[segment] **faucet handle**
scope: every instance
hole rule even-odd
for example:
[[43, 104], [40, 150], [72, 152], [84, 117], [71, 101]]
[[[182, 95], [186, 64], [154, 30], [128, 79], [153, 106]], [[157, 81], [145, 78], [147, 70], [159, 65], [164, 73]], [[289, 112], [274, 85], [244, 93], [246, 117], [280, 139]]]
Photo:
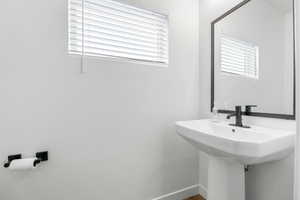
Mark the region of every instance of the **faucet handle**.
[[245, 113], [246, 115], [250, 115], [251, 114], [251, 110], [253, 110], [250, 108], [257, 107], [257, 105], [246, 105], [245, 108]]

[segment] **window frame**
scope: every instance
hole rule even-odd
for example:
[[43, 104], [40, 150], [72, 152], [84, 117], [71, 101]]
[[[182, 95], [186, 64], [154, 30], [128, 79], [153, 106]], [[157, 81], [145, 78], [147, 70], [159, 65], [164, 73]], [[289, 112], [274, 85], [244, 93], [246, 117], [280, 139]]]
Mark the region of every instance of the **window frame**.
[[[79, 52], [77, 53], [72, 52], [70, 48], [70, 19], [71, 21], [70, 12], [70, 2], [73, 0], [68, 0], [67, 13], [67, 22], [68, 30], [67, 38], [68, 36], [67, 45], [67, 49], [68, 55], [76, 57], [78, 57], [78, 56], [82, 59], [88, 59], [97, 60], [108, 61], [125, 63], [129, 63], [143, 65], [162, 67], [168, 67], [170, 63], [170, 42], [169, 25], [170, 21], [169, 20], [169, 16], [168, 12], [160, 12], [156, 10], [146, 8], [128, 3], [123, 2], [116, 0], [110, 0], [126, 5], [131, 6], [135, 8], [145, 10], [145, 11], [164, 16], [166, 18], [167, 42], [166, 40], [167, 48], [166, 52], [167, 54], [167, 62], [161, 62], [157, 61], [145, 60], [131, 58], [105, 55], [93, 55], [83, 54]], [[80, 0], [83, 1], [85, 0]]]

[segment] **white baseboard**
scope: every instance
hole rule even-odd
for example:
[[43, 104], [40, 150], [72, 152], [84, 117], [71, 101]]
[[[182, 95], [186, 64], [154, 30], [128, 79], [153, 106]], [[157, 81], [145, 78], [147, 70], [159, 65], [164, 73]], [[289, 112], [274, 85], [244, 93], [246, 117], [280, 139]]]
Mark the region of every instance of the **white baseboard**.
[[152, 199], [153, 200], [182, 200], [189, 197], [194, 196], [198, 194], [200, 189], [200, 193], [202, 196], [201, 192], [205, 193], [205, 198], [206, 196], [206, 190], [203, 189], [206, 189], [198, 184], [196, 184], [176, 191], [168, 194], [163, 195], [159, 197]]
[[203, 184], [199, 184], [199, 194], [206, 199], [207, 199], [207, 188], [202, 185]]

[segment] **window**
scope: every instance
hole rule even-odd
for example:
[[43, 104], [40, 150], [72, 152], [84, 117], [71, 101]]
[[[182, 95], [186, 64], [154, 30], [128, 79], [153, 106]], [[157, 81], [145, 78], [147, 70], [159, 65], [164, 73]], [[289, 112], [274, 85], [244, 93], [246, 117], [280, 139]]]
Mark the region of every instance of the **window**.
[[151, 62], [155, 63], [168, 64], [168, 17], [158, 13], [135, 7], [115, 1], [109, 0], [69, 0], [69, 26], [68, 39], [69, 37], [68, 49], [70, 54], [74, 54], [101, 57], [105, 57], [141, 61]]
[[259, 50], [258, 46], [251, 44], [247, 42], [228, 37], [221, 37], [221, 71], [223, 72], [235, 74], [258, 79], [259, 73]]

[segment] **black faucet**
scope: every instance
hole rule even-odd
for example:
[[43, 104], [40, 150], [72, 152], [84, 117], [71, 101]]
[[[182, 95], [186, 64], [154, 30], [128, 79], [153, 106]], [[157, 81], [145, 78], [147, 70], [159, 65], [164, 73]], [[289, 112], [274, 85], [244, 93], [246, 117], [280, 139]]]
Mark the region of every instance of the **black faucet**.
[[227, 115], [227, 117], [225, 118], [229, 119], [234, 116], [236, 117], [235, 123], [233, 124], [229, 124], [232, 126], [240, 127], [245, 128], [251, 128], [248, 126], [244, 126], [242, 122], [242, 114], [243, 116], [242, 107], [240, 106], [235, 106], [235, 111], [231, 114]]

